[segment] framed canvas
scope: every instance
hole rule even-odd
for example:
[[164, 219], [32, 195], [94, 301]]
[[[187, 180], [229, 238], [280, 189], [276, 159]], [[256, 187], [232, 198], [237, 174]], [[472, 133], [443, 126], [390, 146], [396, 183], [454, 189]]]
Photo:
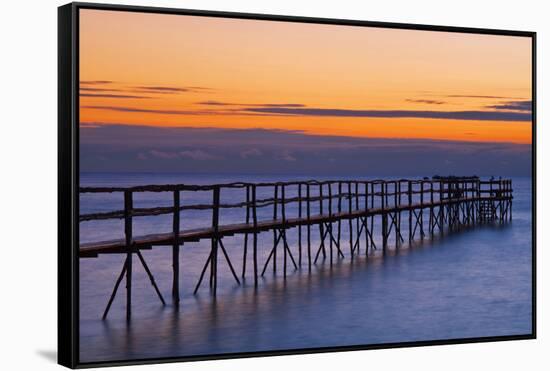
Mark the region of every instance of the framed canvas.
[[535, 283], [535, 138], [536, 104], [535, 32], [531, 32], [79, 3], [59, 7], [59, 156], [58, 215], [59, 363], [69, 368], [336, 351], [536, 338]]

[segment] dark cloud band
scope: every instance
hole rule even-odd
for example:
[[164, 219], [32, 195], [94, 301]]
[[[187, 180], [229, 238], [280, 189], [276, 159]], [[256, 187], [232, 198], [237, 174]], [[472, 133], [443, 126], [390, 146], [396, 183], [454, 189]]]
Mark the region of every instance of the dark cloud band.
[[112, 84], [113, 82], [114, 81], [106, 80], [83, 80], [85, 81], [80, 81], [80, 84], [85, 85], [99, 85]]
[[125, 99], [149, 99], [152, 97], [144, 96], [133, 95], [113, 94], [96, 94], [86, 93], [82, 93], [81, 92], [80, 97], [103, 98]]
[[205, 114], [205, 112], [199, 111], [174, 110], [165, 110], [145, 109], [129, 107], [107, 106], [100, 106], [86, 105], [81, 108], [96, 109], [103, 110], [120, 112], [137, 113], [150, 113], [170, 115], [194, 115]]
[[485, 121], [512, 121], [529, 122], [533, 119], [531, 113], [520, 112], [494, 111], [428, 111], [406, 110], [360, 110], [340, 109], [314, 108], [266, 106], [258, 107], [247, 107], [233, 111], [221, 111], [163, 110], [127, 107], [109, 106], [83, 106], [83, 108], [106, 110], [122, 112], [151, 113], [170, 115], [243, 115], [251, 114], [268, 115], [305, 116], [332, 117], [340, 117], [359, 118], [363, 117], [380, 118], [418, 118]]
[[443, 95], [444, 97], [453, 98], [472, 98], [491, 99], [518, 99], [520, 98], [514, 97], [499, 96], [487, 95], [467, 95], [455, 94], [451, 94], [449, 95]]
[[80, 124], [80, 171], [118, 172], [123, 171], [228, 174], [280, 174], [289, 175], [320, 174], [325, 176], [358, 174], [364, 177], [379, 175], [431, 175], [435, 174], [476, 175], [529, 175], [531, 168], [530, 154], [532, 149], [529, 144], [453, 141], [422, 139], [375, 138], [316, 135], [295, 131], [259, 129], [234, 129], [138, 126], [129, 124], [90, 123]]
[[216, 106], [229, 106], [252, 107], [285, 107], [289, 108], [306, 107], [304, 104], [290, 103], [268, 103], [264, 104], [256, 103], [236, 103], [226, 102], [214, 101], [211, 100], [207, 101], [203, 101], [195, 103], [199, 105]]
[[532, 101], [510, 101], [495, 105], [487, 106], [487, 108], [490, 108], [500, 110], [510, 110], [517, 111], [532, 112]]
[[140, 91], [145, 91], [153, 93], [175, 94], [185, 92], [187, 92], [191, 89], [184, 87], [175, 87], [155, 86], [137, 86], [134, 88]]
[[305, 116], [338, 117], [362, 117], [385, 118], [415, 118], [438, 119], [466, 120], [483, 121], [524, 121], [528, 122], [532, 120], [532, 115], [529, 113], [518, 112], [480, 111], [427, 111], [405, 110], [360, 110], [338, 109], [312, 108], [266, 108], [246, 108], [245, 111], [250, 112], [274, 114], [286, 115]]
[[437, 105], [444, 104], [447, 102], [443, 101], [427, 99], [406, 99], [407, 102], [416, 103], [432, 104]]

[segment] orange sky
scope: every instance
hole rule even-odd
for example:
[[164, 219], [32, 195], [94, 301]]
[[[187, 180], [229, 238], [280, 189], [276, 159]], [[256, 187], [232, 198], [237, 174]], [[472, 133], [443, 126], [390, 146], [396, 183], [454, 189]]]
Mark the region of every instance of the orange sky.
[[[347, 110], [454, 111], [498, 111], [492, 106], [531, 99], [531, 38], [326, 25], [121, 12], [80, 9], [80, 38], [81, 122], [136, 124], [147, 125], [301, 130], [313, 134], [393, 138], [416, 138], [531, 143], [531, 121], [473, 120], [392, 117], [388, 118], [325, 116], [250, 112], [250, 108], [281, 104], [293, 104], [308, 108]], [[200, 102], [219, 102], [214, 105]]]

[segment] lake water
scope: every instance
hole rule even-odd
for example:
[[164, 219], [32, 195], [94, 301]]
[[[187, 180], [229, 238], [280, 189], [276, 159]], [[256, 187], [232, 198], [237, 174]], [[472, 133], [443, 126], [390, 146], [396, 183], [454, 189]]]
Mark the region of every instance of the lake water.
[[[80, 361], [85, 362], [295, 349], [523, 334], [532, 333], [531, 181], [527, 178], [514, 178], [513, 222], [504, 224], [484, 225], [454, 233], [416, 240], [412, 246], [404, 245], [396, 251], [392, 246], [384, 258], [378, 250], [365, 257], [363, 239], [360, 254], [351, 262], [348, 245], [343, 242], [344, 259], [319, 261], [309, 273], [306, 258], [298, 271], [289, 265], [286, 280], [282, 274], [282, 251], [280, 249], [277, 275], [268, 269], [255, 290], [253, 282], [251, 252], [248, 256], [246, 278], [240, 286], [235, 282], [221, 253], [218, 265], [218, 289], [215, 301], [212, 296], [206, 279], [196, 296], [193, 290], [209, 253], [210, 241], [187, 243], [181, 248], [180, 305], [176, 308], [171, 301], [172, 260], [170, 247], [158, 247], [142, 252], [168, 305], [162, 307], [138, 258], [134, 259], [132, 320], [127, 324], [125, 316], [125, 291], [123, 282], [106, 321], [100, 319], [125, 259], [122, 255], [103, 255], [98, 258], [80, 259]], [[81, 174], [81, 186], [122, 186], [152, 184], [207, 184], [246, 180], [250, 182], [299, 179], [295, 177], [226, 176], [170, 174], [91, 174]], [[114, 220], [80, 222], [80, 241], [85, 242], [122, 237], [123, 222]], [[122, 194], [81, 195], [81, 213], [123, 209]], [[134, 235], [171, 231], [171, 215], [135, 218]], [[224, 238], [224, 244], [239, 276], [242, 268], [243, 235]], [[186, 211], [181, 214], [181, 229], [188, 229], [209, 225], [211, 211]], [[169, 206], [172, 194], [136, 194], [134, 207]], [[265, 232], [259, 235], [259, 265], [262, 269], [273, 243], [273, 232]], [[211, 202], [211, 192], [182, 192], [183, 205]], [[244, 221], [244, 210], [221, 211], [221, 224]], [[235, 202], [244, 200], [243, 190], [222, 194], [222, 198]], [[288, 232], [290, 248], [297, 259], [297, 234], [295, 229]], [[377, 245], [382, 245], [378, 220], [374, 235]], [[259, 212], [259, 218], [271, 218], [272, 208]], [[319, 230], [312, 234], [312, 246], [319, 246]], [[342, 240], [347, 242], [347, 230], [343, 222]], [[295, 215], [297, 209], [290, 207], [287, 216]]]

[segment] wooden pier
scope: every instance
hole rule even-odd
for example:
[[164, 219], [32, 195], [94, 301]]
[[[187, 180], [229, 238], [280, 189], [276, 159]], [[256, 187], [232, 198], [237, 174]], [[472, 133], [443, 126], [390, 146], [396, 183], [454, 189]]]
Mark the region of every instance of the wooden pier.
[[[124, 219], [124, 238], [80, 244], [79, 258], [92, 258], [104, 254], [125, 254], [126, 258], [102, 318], [107, 316], [122, 279], [126, 278], [126, 317], [131, 318], [132, 276], [134, 257], [142, 264], [163, 306], [165, 301], [141, 252], [156, 246], [168, 246], [172, 248], [172, 300], [177, 304], [180, 299], [180, 249], [182, 245], [206, 239], [211, 241], [209, 254], [197, 282], [194, 293], [198, 291], [208, 271], [210, 288], [215, 295], [217, 286], [219, 254], [223, 257], [237, 283], [246, 276], [249, 250], [252, 254], [252, 274], [255, 286], [269, 267], [277, 271], [277, 253], [283, 253], [282, 271], [286, 278], [287, 269], [311, 268], [319, 259], [333, 261], [347, 256], [352, 260], [359, 254], [362, 244], [366, 258], [372, 250], [380, 249], [385, 254], [390, 244], [397, 249], [407, 240], [410, 245], [413, 240], [449, 230], [453, 231], [483, 223], [505, 222], [512, 219], [512, 181], [507, 179], [482, 180], [477, 177], [434, 177], [430, 179], [366, 180], [318, 180], [265, 183], [234, 183], [207, 185], [153, 185], [130, 187], [80, 187], [80, 194], [97, 193], [122, 193], [125, 209], [80, 215], [80, 223], [97, 220]], [[133, 218], [172, 214], [172, 232], [134, 236]], [[143, 192], [170, 193], [173, 201], [171, 206], [144, 208], [134, 207], [134, 194]], [[243, 235], [242, 265], [239, 276], [224, 246], [224, 237]], [[211, 210], [211, 222], [202, 228], [190, 229], [181, 228], [185, 223], [184, 210]], [[234, 224], [220, 224], [220, 213], [223, 209], [244, 209], [244, 221]], [[259, 261], [258, 235], [265, 232], [273, 234], [273, 244], [268, 246], [269, 254], [265, 261]], [[190, 192], [209, 192], [212, 202], [188, 205], [181, 203]], [[229, 192], [242, 192], [242, 201], [226, 203], [222, 195]], [[296, 231], [297, 247], [288, 243], [288, 236], [292, 229]], [[312, 238], [314, 233], [318, 233], [320, 244], [313, 247]], [[259, 217], [259, 210], [270, 209], [269, 217]], [[343, 241], [343, 227], [347, 230], [348, 239]], [[260, 190], [269, 197], [257, 197]], [[374, 238], [376, 232], [381, 236], [381, 242]], [[380, 223], [375, 223], [375, 218], [380, 218]]]

